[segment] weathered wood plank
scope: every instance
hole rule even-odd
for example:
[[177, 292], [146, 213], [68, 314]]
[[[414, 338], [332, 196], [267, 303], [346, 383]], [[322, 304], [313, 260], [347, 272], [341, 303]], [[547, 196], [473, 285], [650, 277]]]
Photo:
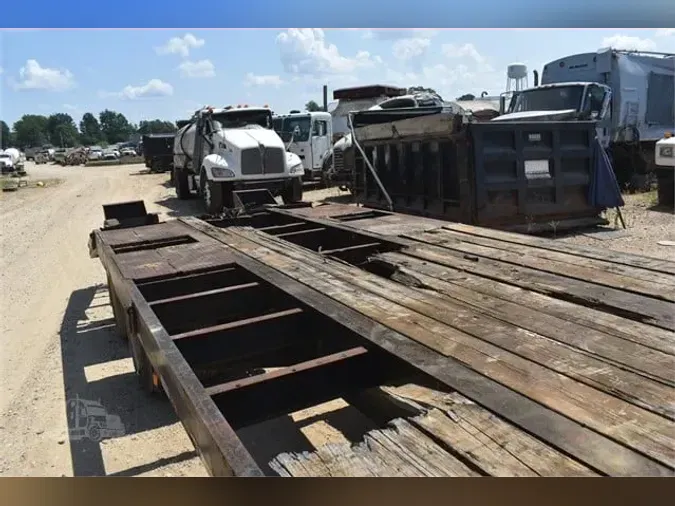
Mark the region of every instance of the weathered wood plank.
[[517, 253], [462, 241], [448, 234], [431, 232], [403, 235], [403, 237], [409, 239], [443, 248], [455, 254], [476, 256], [527, 268], [557, 275], [559, 282], [563, 284], [567, 283], [567, 279], [574, 279], [616, 289], [628, 291], [671, 302], [675, 302], [675, 288], [665, 285], [655, 285], [648, 281], [644, 281], [580, 265], [576, 265], [547, 258], [543, 258], [524, 252]]
[[[675, 389], [618, 367], [542, 336], [505, 322], [477, 312], [473, 308], [435, 292], [427, 293], [390, 281], [348, 265], [337, 263], [331, 269], [332, 274], [356, 286], [420, 314], [527, 359], [644, 408], [673, 419], [675, 415]], [[319, 268], [324, 266], [325, 260], [312, 255], [307, 255], [305, 249], [256, 232], [252, 238], [279, 253], [285, 254]], [[664, 375], [673, 369], [673, 358], [663, 354], [663, 362], [650, 364], [650, 368], [657, 368]]]
[[316, 289], [399, 332], [465, 364], [487, 376], [545, 405], [649, 455], [672, 468], [675, 463], [675, 425], [663, 418], [555, 372], [547, 368], [489, 344], [437, 321], [382, 298], [371, 294], [337, 278], [329, 270], [340, 264], [324, 259], [324, 270], [309, 265], [312, 254], [308, 251], [300, 262], [287, 255], [298, 254], [286, 243], [286, 251], [275, 252], [267, 246], [263, 247], [250, 238], [255, 237], [255, 231], [218, 231], [225, 236], [228, 245], [279, 270], [303, 283]]
[[[525, 330], [530, 331], [573, 347], [600, 360], [620, 366], [647, 377], [668, 383], [675, 387], [675, 356], [611, 334], [581, 325], [575, 322], [522, 305], [490, 295], [486, 295], [445, 280], [448, 276], [442, 267], [430, 265], [411, 265], [403, 255], [393, 256], [378, 255], [374, 257], [398, 266], [398, 270], [392, 275], [392, 279], [400, 283], [419, 288], [424, 291], [429, 290], [471, 307], [480, 312]], [[392, 262], [391, 258], [402, 258], [401, 263]]]
[[[593, 471], [471, 401], [457, 392], [447, 393], [428, 387], [416, 384], [407, 384], [400, 386], [385, 386], [361, 392], [356, 399], [356, 407], [380, 424], [396, 418], [403, 418], [422, 430], [449, 451], [486, 475], [505, 477], [526, 476], [596, 476]], [[355, 396], [349, 396], [349, 403], [353, 402]]]
[[490, 229], [457, 223], [443, 225], [443, 228], [476, 236], [492, 238], [511, 243], [526, 245], [553, 251], [557, 251], [613, 263], [656, 271], [675, 275], [675, 263], [665, 260], [604, 249], [566, 243], [545, 238]]
[[397, 266], [413, 274], [420, 273], [467, 290], [486, 301], [485, 307], [494, 303], [498, 309], [503, 302], [511, 302], [521, 307], [535, 310], [541, 313], [553, 316], [560, 320], [572, 322], [581, 326], [580, 333], [585, 334], [588, 329], [615, 336], [675, 356], [675, 339], [672, 332], [662, 329], [555, 298], [522, 288], [486, 278], [444, 265], [418, 259], [402, 253], [379, 253], [375, 258]]
[[454, 242], [458, 241], [496, 249], [524, 255], [526, 263], [528, 257], [533, 256], [557, 263], [590, 269], [594, 272], [607, 273], [614, 276], [622, 276], [634, 280], [639, 280], [642, 287], [647, 283], [654, 285], [654, 289], [672, 293], [675, 288], [675, 275], [616, 263], [597, 259], [590, 259], [584, 256], [527, 245], [522, 245], [508, 241], [469, 234], [444, 228], [427, 232], [428, 234]]
[[672, 303], [648, 298], [613, 288], [600, 286], [589, 282], [568, 278], [526, 267], [518, 266], [483, 257], [471, 256], [442, 247], [430, 245], [420, 245], [405, 249], [406, 255], [447, 266], [499, 282], [506, 283], [544, 294], [573, 301], [578, 304], [601, 309], [612, 314], [629, 318], [669, 330], [675, 330], [675, 324]]

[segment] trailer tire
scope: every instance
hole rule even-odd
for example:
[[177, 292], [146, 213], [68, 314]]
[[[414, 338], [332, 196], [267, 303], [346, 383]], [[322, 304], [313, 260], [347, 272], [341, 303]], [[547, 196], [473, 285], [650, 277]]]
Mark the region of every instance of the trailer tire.
[[223, 213], [224, 203], [224, 188], [222, 183], [212, 181], [207, 178], [205, 169], [202, 168], [199, 180], [199, 186], [200, 194], [206, 213], [210, 215], [215, 215]]
[[188, 200], [191, 196], [191, 195], [187, 172], [178, 168], [174, 168], [174, 174], [173, 178], [174, 184], [176, 190], [177, 198], [181, 200]]
[[112, 307], [115, 324], [115, 331], [118, 336], [124, 340], [128, 340], [126, 314], [114, 288], [112, 281], [109, 274], [107, 278], [110, 303]]
[[296, 203], [302, 201], [303, 195], [303, 187], [302, 178], [293, 178], [291, 182], [284, 187], [281, 193], [282, 201], [283, 199], [284, 204], [289, 204]]

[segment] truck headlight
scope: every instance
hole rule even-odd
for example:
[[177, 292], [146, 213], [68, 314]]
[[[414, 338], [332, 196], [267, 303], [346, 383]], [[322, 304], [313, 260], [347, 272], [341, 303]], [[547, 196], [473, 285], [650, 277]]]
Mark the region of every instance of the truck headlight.
[[295, 165], [290, 168], [290, 173], [294, 174], [295, 173], [303, 173], [304, 175], [304, 168], [302, 163], [300, 163]]
[[659, 150], [659, 156], [664, 157], [673, 157], [673, 146], [661, 146]]
[[233, 171], [229, 169], [220, 167], [212, 167], [211, 170], [213, 177], [218, 178], [233, 178], [235, 175]]

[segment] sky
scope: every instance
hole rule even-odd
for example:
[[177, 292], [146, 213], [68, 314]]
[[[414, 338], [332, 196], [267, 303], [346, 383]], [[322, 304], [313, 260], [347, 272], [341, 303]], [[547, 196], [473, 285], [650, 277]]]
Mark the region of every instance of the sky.
[[448, 100], [469, 92], [478, 95], [485, 90], [492, 95], [506, 90], [506, 66], [514, 62], [525, 63], [530, 70], [541, 70], [545, 63], [571, 54], [589, 52], [609, 46], [619, 49], [635, 49], [675, 53], [675, 29], [396, 29], [225, 29], [203, 30], [146, 29], [126, 30], [21, 30], [0, 32], [0, 118], [10, 125], [24, 114], [49, 114], [66, 111], [78, 124], [84, 112], [97, 114], [106, 108], [123, 113], [131, 122], [156, 118], [174, 121], [187, 118], [203, 105], [224, 106], [231, 104], [268, 105], [277, 113], [302, 108], [308, 100], [322, 101], [322, 84], [329, 85], [329, 101], [333, 89], [348, 86], [375, 84], [432, 87]]

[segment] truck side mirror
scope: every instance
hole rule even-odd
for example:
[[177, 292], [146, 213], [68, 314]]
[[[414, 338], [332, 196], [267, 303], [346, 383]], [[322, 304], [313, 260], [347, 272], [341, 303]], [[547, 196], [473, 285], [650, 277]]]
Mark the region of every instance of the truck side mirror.
[[301, 135], [301, 131], [299, 126], [297, 125], [296, 125], [293, 130], [293, 135], [295, 136], [299, 136]]

